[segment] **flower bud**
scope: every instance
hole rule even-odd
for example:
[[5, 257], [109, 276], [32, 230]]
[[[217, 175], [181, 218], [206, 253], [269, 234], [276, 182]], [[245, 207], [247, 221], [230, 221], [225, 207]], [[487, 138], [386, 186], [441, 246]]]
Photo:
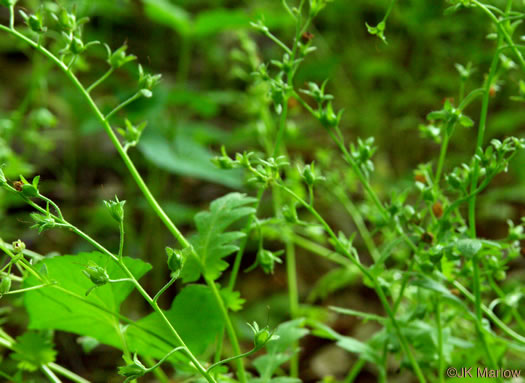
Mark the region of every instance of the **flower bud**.
[[170, 269], [172, 271], [179, 274], [182, 269], [188, 254], [188, 250], [184, 249], [183, 251], [167, 247], [165, 249], [168, 258], [167, 262]]
[[279, 337], [269, 330], [268, 326], [264, 327], [265, 328], [260, 329], [257, 322], [253, 322], [253, 326], [248, 323], [248, 325], [254, 333], [254, 347], [257, 349], [263, 348], [262, 347], [271, 340], [279, 339]]
[[13, 248], [14, 252], [18, 254], [18, 253], [22, 253], [26, 248], [26, 246], [24, 242], [23, 243], [20, 239], [12, 243]]
[[82, 40], [77, 37], [74, 37], [71, 41], [70, 45], [70, 49], [71, 53], [78, 55], [84, 52], [86, 48]]
[[47, 29], [43, 24], [43, 19], [41, 15], [42, 14], [39, 14], [27, 15], [24, 11], [20, 10], [20, 14], [25, 21], [28, 27], [34, 32], [39, 33], [43, 33], [47, 31]]
[[38, 186], [40, 176], [38, 176], [34, 177], [32, 182], [31, 184], [22, 176], [20, 176], [21, 180], [22, 181], [15, 182], [14, 186], [16, 190], [21, 192], [25, 197], [30, 198], [36, 197], [39, 195]]
[[91, 280], [94, 285], [86, 292], [86, 296], [95, 288], [107, 284], [109, 281], [109, 277], [106, 270], [98, 265], [94, 261], [89, 261], [88, 266], [82, 271], [85, 276]]
[[57, 224], [53, 217], [50, 215], [45, 215], [37, 213], [31, 213], [30, 215], [33, 220], [35, 223], [30, 227], [33, 228], [37, 228], [39, 233], [47, 229], [50, 229], [56, 226]]
[[119, 68], [123, 66], [127, 63], [136, 60], [136, 56], [132, 55], [127, 55], [126, 53], [127, 47], [128, 49], [127, 45], [124, 45], [118, 49], [110, 55], [109, 54], [108, 62], [112, 68]]
[[139, 88], [143, 90], [148, 90], [150, 91], [159, 83], [162, 76], [161, 74], [153, 75], [145, 73], [141, 65], [139, 65]]
[[119, 201], [117, 196], [115, 196], [115, 200], [113, 201], [104, 201], [105, 206], [109, 209], [111, 215], [118, 223], [122, 223], [122, 222], [124, 218], [124, 206], [126, 202], [125, 200], [123, 201]]
[[120, 366], [118, 373], [122, 376], [127, 378], [125, 382], [129, 382], [130, 381], [141, 377], [145, 375], [149, 370], [141, 363], [136, 354], [135, 354], [131, 363], [125, 366]]

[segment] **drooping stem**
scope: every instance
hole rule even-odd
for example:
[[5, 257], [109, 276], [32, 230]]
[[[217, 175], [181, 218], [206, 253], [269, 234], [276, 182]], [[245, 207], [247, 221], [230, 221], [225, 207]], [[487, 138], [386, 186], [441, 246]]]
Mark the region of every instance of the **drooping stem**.
[[157, 302], [160, 297], [178, 278], [178, 276], [173, 276], [168, 283], [165, 284], [157, 293], [154, 297], [152, 301]]
[[98, 86], [101, 84], [113, 73], [114, 69], [112, 66], [109, 70], [91, 85], [85, 90], [89, 93], [90, 93]]
[[127, 99], [117, 106], [110, 112], [105, 116], [105, 121], [109, 121], [112, 116], [122, 109], [136, 100], [142, 97], [143, 97], [143, 95], [141, 91], [139, 91], [132, 96]]

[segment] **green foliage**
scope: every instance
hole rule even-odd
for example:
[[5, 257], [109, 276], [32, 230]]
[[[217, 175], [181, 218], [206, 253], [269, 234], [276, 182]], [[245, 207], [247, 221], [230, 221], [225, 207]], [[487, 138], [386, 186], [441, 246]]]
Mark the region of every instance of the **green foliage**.
[[[64, 351], [63, 341], [53, 345], [54, 330], [78, 335], [79, 350], [98, 355], [100, 343], [121, 351], [123, 361], [111, 361], [112, 370], [86, 372], [93, 381], [108, 381], [118, 374], [127, 383], [154, 372], [159, 381], [178, 380], [251, 383], [298, 383], [307, 376], [320, 381], [357, 381], [362, 370], [385, 382], [394, 378], [445, 382], [446, 366], [523, 367], [525, 343], [522, 299], [525, 295], [518, 271], [524, 246], [523, 193], [511, 181], [524, 172], [512, 163], [522, 163], [525, 138], [512, 136], [522, 122], [525, 61], [519, 39], [524, 8], [511, 0], [502, 3], [461, 0], [447, 4], [415, 2], [371, 4], [361, 1], [289, 0], [227, 5], [209, 0], [143, 0], [138, 8], [128, 1], [43, 2], [39, 8], [20, 10], [16, 1], [2, 1], [9, 23], [0, 25], [0, 59], [4, 68], [6, 97], [0, 99], [0, 216], [2, 223], [0, 245], [0, 297], [4, 304], [0, 320], [23, 335], [15, 339], [0, 329], [2, 377], [14, 381], [60, 381], [56, 374], [78, 383], [87, 381], [57, 363], [57, 350]], [[311, 348], [320, 341], [301, 341], [307, 335], [324, 339], [322, 344], [359, 358], [331, 376], [320, 376], [317, 360], [325, 351]], [[94, 125], [104, 131], [116, 151], [101, 144]], [[269, 310], [267, 322], [279, 322], [275, 330], [258, 325]], [[282, 286], [287, 287], [287, 297], [277, 291], [275, 299], [262, 299]], [[117, 199], [94, 203], [115, 194], [125, 195], [128, 202]], [[40, 237], [26, 229], [28, 215]], [[431, 141], [416, 144], [414, 131]], [[333, 302], [346, 302], [347, 307], [324, 307]], [[386, 44], [390, 45], [369, 44], [374, 35]], [[142, 40], [132, 38], [136, 23]], [[115, 51], [103, 41], [117, 40]], [[6, 76], [23, 79], [14, 86]], [[162, 66], [165, 77], [151, 71]], [[78, 354], [59, 361], [77, 360]], [[72, 242], [74, 234], [85, 243]], [[240, 282], [242, 271], [251, 273]]]
[[[210, 289], [202, 285], [188, 285], [181, 291], [177, 295], [169, 309], [163, 311], [169, 321], [180, 334], [190, 350], [197, 355], [203, 354], [209, 346], [213, 344], [217, 335], [223, 330], [224, 321], [219, 308]], [[171, 333], [158, 313], [153, 313], [140, 319], [136, 322], [138, 326], [129, 326], [128, 331], [130, 349], [145, 356], [149, 356], [160, 359], [174, 347], [168, 343], [159, 341], [159, 339], [168, 340], [172, 339]], [[158, 335], [155, 339], [149, 334], [140, 329], [145, 328]]]
[[[104, 274], [113, 279], [123, 278], [127, 275], [113, 263], [108, 263], [106, 256], [100, 253], [93, 252], [74, 255], [65, 255], [44, 260], [38, 267], [45, 265], [47, 272], [47, 278], [55, 282], [60, 289], [49, 287], [42, 289], [30, 291], [25, 294], [24, 302], [30, 318], [29, 329], [53, 329], [72, 332], [80, 335], [93, 337], [102, 343], [118, 347], [123, 347], [118, 332], [118, 319], [114, 316], [119, 313], [120, 306], [133, 289], [132, 283], [104, 284], [93, 290], [89, 296], [85, 297], [86, 291], [92, 288], [94, 282], [82, 274], [87, 270], [94, 270], [92, 265], [108, 265]], [[124, 258], [124, 261], [136, 278], [140, 278], [152, 267], [138, 259]], [[40, 283], [33, 277], [29, 277], [25, 282], [26, 288]], [[96, 266], [98, 271], [101, 266]]]
[[10, 357], [18, 362], [18, 367], [23, 370], [32, 371], [36, 371], [41, 366], [54, 362], [56, 357], [56, 352], [49, 334], [30, 331], [16, 338], [16, 344], [14, 348], [14, 352]]
[[159, 136], [144, 136], [141, 141], [139, 147], [147, 159], [159, 167], [173, 173], [196, 178], [225, 185], [237, 189], [241, 187], [242, 183], [240, 175], [237, 171], [233, 171], [225, 173], [218, 170], [209, 162], [213, 155], [200, 145], [196, 143], [184, 134], [180, 134], [174, 142], [169, 142]]
[[231, 193], [216, 200], [211, 203], [209, 212], [200, 212], [195, 217], [197, 233], [191, 240], [194, 251], [193, 256], [188, 258], [182, 271], [181, 276], [184, 282], [192, 282], [198, 280], [201, 275], [210, 280], [217, 280], [229, 264], [223, 259], [239, 249], [235, 242], [246, 235], [239, 231], [225, 231], [234, 223], [253, 214], [255, 210], [252, 206], [256, 199], [239, 193]]

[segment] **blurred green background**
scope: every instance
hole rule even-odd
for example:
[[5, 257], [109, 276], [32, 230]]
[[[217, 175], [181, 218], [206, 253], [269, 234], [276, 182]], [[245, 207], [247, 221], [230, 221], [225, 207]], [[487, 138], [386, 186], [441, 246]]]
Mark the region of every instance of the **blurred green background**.
[[[286, 41], [292, 38], [295, 27], [277, 0], [241, 1], [213, 0], [118, 0], [62, 1], [65, 7], [76, 5], [79, 16], [90, 16], [91, 22], [85, 28], [85, 40], [101, 40], [115, 49], [125, 42], [147, 70], [164, 76], [152, 99], [137, 102], [113, 120], [115, 126], [124, 127], [124, 116], [134, 123], [149, 121], [142, 142], [130, 154], [152, 190], [175, 223], [186, 232], [191, 232], [193, 215], [229, 190], [244, 190], [242, 173], [216, 170], [209, 160], [224, 143], [230, 153], [261, 147], [261, 105], [270, 105], [262, 88], [255, 86], [252, 71], [257, 64], [282, 55], [276, 46], [252, 30], [250, 22], [263, 18], [272, 31]], [[482, 14], [468, 10], [444, 17], [445, 1], [405, 0], [396, 5], [387, 23], [388, 46], [366, 32], [365, 21], [374, 24], [381, 20], [389, 1], [335, 0], [322, 13], [311, 29], [317, 50], [303, 65], [297, 77], [298, 84], [330, 78], [327, 88], [335, 97], [335, 107], [344, 109], [342, 128], [349, 141], [374, 135], [378, 148], [373, 184], [385, 199], [411, 182], [418, 164], [437, 160], [439, 144], [421, 136], [419, 127], [429, 111], [441, 109], [444, 98], [458, 98], [460, 78], [454, 64], [472, 64], [476, 70], [465, 86], [468, 91], [481, 86], [493, 54], [494, 42], [485, 37], [494, 30]], [[127, 254], [147, 260], [155, 266], [145, 281], [147, 289], [158, 289], [166, 278], [164, 247], [175, 242], [150, 210], [96, 119], [71, 85], [41, 57], [4, 34], [0, 38], [0, 163], [6, 163], [5, 173], [14, 181], [21, 173], [27, 178], [40, 173], [42, 192], [57, 201], [68, 219], [111, 248], [118, 244], [118, 233], [101, 202], [116, 195], [127, 201]], [[500, 177], [479, 199], [479, 234], [484, 237], [499, 238], [506, 233], [505, 219], [525, 216], [525, 157], [521, 154], [508, 173]], [[3, 239], [9, 242], [21, 238], [32, 251], [69, 254], [92, 249], [69, 233], [53, 230], [38, 235], [30, 226], [27, 207], [16, 197], [0, 192], [0, 228]], [[269, 305], [272, 322], [286, 317], [286, 278], [282, 264], [271, 277], [255, 271], [240, 281], [240, 290], [249, 303], [242, 320], [265, 316]], [[338, 155], [325, 131], [297, 104], [292, 102], [286, 140], [292, 159], [313, 160]], [[511, 81], [500, 80], [491, 99], [486, 142], [493, 138], [525, 134], [525, 111], [522, 103], [511, 101], [522, 74], [516, 69], [509, 73]], [[323, 297], [312, 297], [311, 285], [332, 266], [300, 251], [299, 256], [300, 293], [303, 301], [367, 308], [369, 292], [364, 287]], [[322, 361], [339, 358], [347, 365], [350, 355], [331, 349], [319, 339], [305, 338], [302, 377], [311, 382], [327, 374], [338, 375], [337, 365]], [[101, 109], [107, 111], [136, 91], [136, 65], [130, 64], [120, 70], [93, 93]], [[458, 129], [452, 141], [446, 171], [469, 159], [473, 154], [476, 129]], [[105, 72], [105, 50], [100, 46], [88, 50], [88, 58], [79, 61], [76, 72], [87, 85]], [[73, 337], [58, 334], [58, 349], [79, 350], [60, 354], [61, 362], [79, 372], [90, 369]], [[337, 230], [353, 231], [352, 224], [329, 199], [321, 199], [319, 208]], [[91, 354], [102, 372], [118, 364], [119, 353], [102, 347]], [[23, 332], [25, 317], [22, 309], [11, 313], [11, 334]], [[353, 331], [356, 322], [345, 320], [335, 325], [339, 332]], [[477, 122], [479, 114], [479, 103], [474, 103], [466, 112]], [[128, 309], [139, 316], [147, 309], [133, 301]], [[245, 267], [253, 263], [255, 245], [245, 258]], [[23, 1], [29, 10], [38, 8], [40, 1]], [[7, 24], [7, 10], [0, 9], [0, 21]], [[270, 198], [263, 200], [262, 215], [269, 209]], [[11, 302], [20, 308], [21, 302], [12, 298]]]

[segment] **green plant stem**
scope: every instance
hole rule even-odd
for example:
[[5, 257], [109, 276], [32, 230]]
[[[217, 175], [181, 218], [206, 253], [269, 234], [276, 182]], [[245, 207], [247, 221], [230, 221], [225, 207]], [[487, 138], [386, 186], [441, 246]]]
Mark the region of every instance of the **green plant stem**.
[[274, 158], [278, 156], [280, 152], [280, 148], [286, 131], [286, 123], [288, 111], [288, 98], [285, 98], [283, 102], [282, 109], [280, 117], [279, 129], [278, 130], [276, 139], [272, 155]]
[[286, 44], [285, 44], [274, 35], [268, 30], [265, 30], [263, 33], [271, 40], [277, 45], [283, 49], [287, 54], [292, 55], [292, 52]]
[[347, 375], [344, 380], [343, 383], [353, 383], [359, 374], [366, 363], [365, 359], [359, 358], [354, 364], [352, 368]]
[[[245, 235], [240, 244], [239, 249], [236, 254], [233, 265], [228, 284], [228, 290], [233, 291], [235, 286], [240, 269], [242, 260], [248, 241], [252, 223], [256, 218], [257, 213], [262, 197], [264, 193], [264, 188], [260, 188], [256, 198], [255, 211], [253, 215], [249, 217], [248, 221], [242, 231]], [[215, 354], [215, 361], [219, 362], [221, 357], [223, 345], [224, 335], [224, 330], [218, 337], [217, 347]]]
[[[525, 70], [525, 60], [523, 56], [510, 36], [507, 31], [501, 24], [501, 23], [488, 7], [477, 0], [472, 0], [472, 3], [482, 10], [496, 25], [499, 31], [517, 58], [523, 70]], [[512, 6], [512, 1], [507, 0], [506, 13], [510, 9], [511, 4]]]
[[254, 349], [239, 355], [233, 356], [229, 358], [219, 361], [210, 366], [207, 370], [208, 372], [217, 367], [223, 364], [229, 363], [233, 361], [247, 357], [261, 349], [259, 348], [254, 348]]
[[65, 64], [44, 47], [38, 45], [32, 40], [15, 30], [10, 29], [0, 24], [0, 29], [23, 41], [38, 51], [55, 64], [58, 68], [62, 70], [75, 87], [80, 92], [106, 132], [139, 188], [144, 195], [148, 203], [172, 234], [183, 247], [188, 247], [189, 243], [163, 210], [151, 193], [128, 155], [124, 150], [116, 135], [91, 97], [86, 91], [76, 76], [68, 70]]
[[[214, 295], [225, 320], [225, 324], [226, 330], [231, 341], [232, 347], [235, 354], [240, 355], [241, 352], [237, 336], [230, 318], [226, 307], [220, 295], [220, 293], [214, 281], [207, 278], [205, 278], [208, 285], [211, 289], [213, 294]], [[243, 358], [236, 360], [237, 369], [237, 373], [240, 383], [246, 383], [247, 379], [244, 367]]]
[[417, 361], [414, 356], [406, 339], [402, 332], [384, 292], [380, 284], [374, 275], [354, 257], [351, 253], [347, 251], [345, 247], [331, 228], [315, 209], [300, 197], [287, 187], [278, 183], [278, 186], [294, 198], [310, 212], [323, 227], [328, 234], [337, 245], [342, 252], [356, 265], [365, 277], [369, 278], [373, 285], [377, 295], [389, 318], [395, 330], [403, 349], [411, 364], [414, 371], [420, 382], [427, 382]]
[[442, 143], [436, 172], [434, 180], [434, 186], [435, 190], [438, 190], [441, 177], [447, 153], [449, 142], [450, 137], [448, 131], [448, 126], [445, 126], [444, 130], [444, 134]]
[[122, 219], [119, 223], [119, 230], [120, 234], [119, 243], [118, 258], [121, 259], [123, 258], [123, 253], [125, 236], [124, 223], [124, 219]]
[[[510, 328], [489, 309], [485, 305], [481, 305], [481, 308], [484, 314], [496, 325], [506, 334], [514, 340], [524, 345], [525, 345], [525, 337], [517, 333]], [[448, 281], [456, 288], [472, 302], [475, 302], [475, 296], [470, 292], [462, 285], [457, 281]]]
[[307, 239], [297, 234], [293, 234], [292, 239], [297, 245], [305, 249], [314, 254], [318, 255], [342, 266], [349, 267], [355, 267], [354, 263], [347, 258], [338, 253], [328, 249], [322, 246], [317, 243]]
[[[501, 301], [505, 300], [506, 296], [505, 292], [498, 286], [492, 277], [492, 276], [488, 275], [488, 279], [493, 291], [495, 291]], [[518, 325], [521, 329], [523, 331], [525, 331], [525, 323], [521, 316], [516, 308], [511, 306], [511, 312]]]
[[[0, 29], [5, 31], [18, 38], [37, 50], [59, 67], [82, 95], [103, 127], [142, 193], [150, 206], [182, 247], [186, 248], [191, 246], [189, 242], [170, 219], [152, 194], [129, 156], [121, 144], [108, 121], [109, 116], [116, 112], [116, 110], [112, 111], [107, 118], [103, 115], [94, 101], [75, 75], [68, 69], [62, 61], [45, 48], [39, 45], [16, 30], [12, 30], [0, 24]], [[170, 329], [177, 340], [183, 345], [182, 339], [158, 306], [137, 281], [135, 286], [147, 301], [161, 316], [163, 320]], [[211, 383], [215, 383], [215, 379], [207, 373], [195, 357], [189, 351], [190, 358], [199, 372]], [[120, 108], [132, 101], [140, 92], [136, 94], [115, 109]], [[216, 301], [220, 306], [224, 306], [221, 296], [215, 294]], [[225, 316], [225, 321], [231, 323], [227, 311], [223, 312]], [[236, 336], [232, 337], [229, 333], [232, 343], [235, 343]], [[239, 372], [240, 376], [245, 376], [244, 370]], [[113, 258], [115, 256], [109, 252]], [[125, 270], [125, 265], [121, 264]], [[239, 348], [238, 343], [235, 347]], [[131, 274], [128, 270], [127, 273]]]
[[248, 219], [248, 221], [242, 231], [245, 235], [240, 244], [239, 249], [236, 254], [230, 277], [228, 284], [228, 288], [232, 291], [234, 289], [240, 268], [243, 255], [247, 245], [249, 236], [249, 231], [251, 230], [251, 226], [255, 219], [257, 214], [262, 197], [264, 193], [264, 188], [260, 188], [257, 194], [254, 214]]
[[391, 0], [389, 4], [386, 12], [383, 18], [383, 22], [386, 22], [390, 14], [394, 7], [396, 0]]
[[[484, 93], [482, 101], [481, 111], [475, 152], [479, 149], [483, 147], [487, 119], [491, 85], [496, 74], [499, 61], [499, 55], [497, 54], [493, 57], [488, 75], [487, 77], [484, 89]], [[476, 199], [474, 195], [469, 201], [468, 218], [469, 216], [470, 235], [474, 238], [476, 235], [476, 229], [475, 225], [476, 219], [475, 213], [476, 207]], [[479, 175], [479, 165], [476, 161], [471, 183], [471, 192], [474, 191], [477, 186]], [[501, 43], [501, 34], [498, 40], [498, 47]]]
[[168, 283], [165, 284], [157, 293], [154, 297], [152, 301], [157, 302], [161, 295], [178, 279], [178, 276], [173, 276]]
[[[142, 97], [143, 97], [141, 91], [139, 91], [117, 106], [110, 112], [106, 115], [104, 119], [108, 122], [112, 116], [122, 109], [136, 100]], [[87, 93], [89, 92], [85, 91], [83, 91]]]
[[[499, 50], [504, 37], [509, 45], [513, 45], [512, 40], [498, 20], [494, 18], [498, 27], [499, 33], [496, 49], [496, 52], [493, 57], [485, 84], [480, 117], [476, 147], [475, 153], [483, 147], [487, 120], [490, 91], [493, 82], [496, 75], [499, 61]], [[483, 327], [483, 317], [481, 297], [481, 282], [479, 266], [480, 259], [475, 255], [472, 260], [474, 300], [476, 317], [476, 324], [477, 332], [487, 356], [489, 364], [493, 369], [497, 366], [487, 341], [485, 331]], [[476, 238], [476, 218], [475, 214], [476, 206], [476, 196], [474, 195], [469, 202], [469, 220], [470, 236]], [[476, 189], [478, 181], [480, 168], [478, 162], [476, 162], [470, 188], [472, 193]], [[475, 0], [472, 2], [490, 15], [494, 16], [486, 7]], [[525, 64], [520, 52], [516, 49], [516, 55], [520, 60], [521, 65]], [[508, 0], [506, 8], [507, 13], [511, 10], [512, 0]]]
[[445, 383], [445, 363], [443, 351], [443, 338], [441, 316], [441, 305], [440, 301], [439, 296], [436, 296], [435, 311], [435, 315], [437, 335], [438, 347], [439, 367], [438, 374], [440, 383]]
[[176, 352], [181, 351], [185, 351], [186, 353], [187, 349], [185, 347], [181, 346], [173, 349], [169, 352], [160, 360], [155, 364], [147, 369], [148, 372], [150, 372], [154, 370], [164, 363], [170, 356]]
[[[164, 371], [160, 368], [157, 368], [152, 371], [153, 375], [154, 374], [158, 381], [162, 383], [169, 383], [169, 378]], [[155, 360], [153, 358], [149, 357], [143, 357], [143, 358], [147, 364], [148, 365], [152, 366], [156, 364]]]
[[365, 189], [367, 193], [374, 203], [379, 210], [383, 217], [388, 217], [388, 214], [386, 210], [364, 174], [356, 163], [351, 155], [345, 146], [343, 141], [335, 135], [333, 131], [330, 131], [330, 136], [337, 145], [343, 154], [343, 157], [347, 163], [351, 166], [354, 172]]
[[355, 205], [344, 191], [342, 188], [337, 187], [333, 189], [333, 192], [337, 198], [342, 204], [345, 209], [352, 218], [375, 264], [380, 258], [380, 254], [364, 221], [361, 214]]
[[[288, 235], [285, 242], [286, 258], [286, 269], [288, 285], [288, 293], [290, 312], [291, 319], [297, 319], [299, 315], [299, 297], [297, 281], [296, 256], [295, 255], [295, 246], [289, 235]], [[299, 377], [299, 360], [298, 355], [296, 352], [290, 361], [290, 375], [293, 377]], [[295, 349], [299, 345], [296, 341]]]
[[61, 381], [51, 370], [48, 365], [44, 365], [40, 366], [40, 368], [42, 371], [48, 378], [52, 383], [62, 383]]
[[55, 363], [49, 363], [48, 365], [49, 369], [50, 369], [60, 375], [76, 383], [89, 383], [91, 382], [87, 380], [70, 371], [63, 367]]
[[45, 283], [47, 284], [43, 284], [26, 288], [16, 290], [12, 290], [6, 293], [3, 294], [5, 295], [22, 293], [29, 291], [37, 290], [43, 288], [47, 287], [53, 284], [54, 283]]
[[91, 85], [85, 90], [89, 93], [90, 93], [98, 86], [104, 82], [114, 71], [114, 69], [112, 66], [109, 70]]

